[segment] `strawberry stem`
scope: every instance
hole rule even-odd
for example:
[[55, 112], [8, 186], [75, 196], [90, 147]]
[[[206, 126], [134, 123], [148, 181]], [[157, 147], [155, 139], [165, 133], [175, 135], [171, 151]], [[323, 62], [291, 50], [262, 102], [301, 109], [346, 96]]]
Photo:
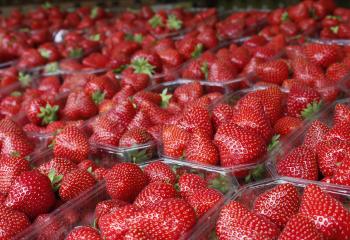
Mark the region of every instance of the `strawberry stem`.
[[98, 13], [99, 6], [98, 8], [97, 6], [91, 9], [90, 17], [91, 19], [95, 19], [97, 17]]
[[137, 164], [138, 163], [142, 163], [151, 158], [150, 153], [147, 151], [150, 149], [144, 149], [140, 151], [138, 150], [130, 151], [128, 154], [129, 160], [130, 158], [132, 162]]
[[93, 34], [95, 35], [91, 35], [89, 38], [90, 40], [95, 41], [100, 41], [101, 37], [100, 39], [100, 34]]
[[311, 103], [310, 102], [304, 110], [302, 110], [301, 115], [303, 119], [309, 120], [314, 117], [316, 113], [318, 113], [321, 109], [323, 104], [322, 100], [320, 101], [316, 101], [316, 100]]
[[63, 175], [56, 175], [56, 173], [54, 169], [51, 169], [48, 175], [48, 177], [50, 180], [53, 190], [56, 191], [59, 189], [60, 185], [59, 183], [60, 183], [63, 178]]
[[162, 100], [161, 101], [161, 108], [165, 109], [166, 108], [169, 106], [170, 99], [172, 98], [172, 94], [167, 94], [168, 89], [166, 88], [162, 91], [161, 95], [160, 95]]
[[285, 22], [290, 19], [289, 18], [288, 12], [284, 12], [281, 16], [281, 21], [283, 22]]
[[50, 58], [51, 54], [50, 51], [47, 50], [42, 48], [39, 48], [39, 52], [42, 57], [47, 59]]
[[22, 96], [22, 93], [19, 91], [13, 91], [10, 95], [14, 97], [18, 97]]
[[168, 29], [173, 30], [177, 30], [181, 29], [183, 22], [174, 15], [169, 15], [167, 21], [167, 25]]
[[148, 23], [150, 24], [152, 28], [157, 28], [158, 26], [162, 26], [164, 25], [162, 19], [159, 15], [155, 15], [150, 19], [149, 19]]
[[339, 26], [332, 26], [334, 27], [330, 27], [330, 29], [334, 34], [338, 34], [339, 28]]
[[28, 87], [32, 80], [32, 76], [31, 78], [30, 74], [26, 74], [23, 72], [19, 72], [19, 75], [18, 80], [19, 80], [22, 87]]
[[209, 71], [209, 67], [207, 62], [204, 62], [201, 67], [200, 69], [203, 74], [204, 74], [205, 78], [206, 81], [208, 78]]
[[150, 76], [151, 77], [154, 73], [154, 71], [155, 67], [149, 63], [147, 59], [143, 58], [138, 58], [134, 60], [133, 60], [131, 64], [131, 66], [134, 70], [134, 73], [142, 74], [146, 74]]
[[59, 106], [57, 105], [51, 106], [48, 102], [45, 107], [40, 107], [40, 112], [37, 116], [42, 119], [42, 125], [48, 125], [48, 124], [53, 122], [57, 120], [57, 113], [59, 109]]
[[92, 99], [96, 105], [98, 105], [104, 100], [105, 96], [105, 92], [97, 91], [95, 91], [92, 95]]
[[82, 48], [76, 48], [72, 49], [69, 53], [69, 57], [72, 58], [78, 58], [82, 57], [83, 53], [83, 52]]
[[228, 179], [225, 175], [219, 174], [219, 176], [213, 179], [209, 182], [208, 187], [213, 188], [219, 191], [224, 194], [228, 192], [230, 183], [229, 184]]
[[269, 145], [268, 146], [268, 150], [269, 152], [273, 150], [279, 145], [280, 141], [279, 142], [280, 138], [280, 136], [281, 135], [277, 134], [273, 136]]
[[125, 64], [123, 65], [122, 65], [117, 68], [113, 70], [113, 73], [119, 74], [123, 72], [123, 71], [129, 66]]
[[265, 174], [265, 169], [264, 164], [259, 164], [258, 166], [250, 171], [249, 176], [248, 174], [245, 178], [245, 183], [251, 183], [249, 182], [260, 180], [264, 178]]
[[203, 51], [203, 44], [199, 43], [200, 44], [197, 44], [194, 50], [191, 55], [192, 58], [198, 58], [201, 54]]

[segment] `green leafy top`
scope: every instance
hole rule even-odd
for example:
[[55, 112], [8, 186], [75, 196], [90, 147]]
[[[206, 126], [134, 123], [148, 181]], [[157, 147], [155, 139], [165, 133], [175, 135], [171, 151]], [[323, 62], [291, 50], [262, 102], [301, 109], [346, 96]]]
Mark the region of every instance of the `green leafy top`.
[[126, 34], [125, 37], [126, 40], [133, 41], [138, 43], [142, 43], [143, 39], [143, 35], [139, 33], [135, 34]]
[[96, 6], [91, 9], [90, 17], [91, 19], [95, 19], [98, 15], [98, 13], [99, 7]]
[[168, 29], [173, 30], [178, 30], [182, 28], [183, 22], [174, 15], [169, 15], [167, 19], [167, 25]]
[[40, 107], [40, 113], [38, 113], [38, 117], [42, 119], [42, 125], [48, 125], [48, 124], [53, 122], [57, 120], [58, 116], [57, 115], [59, 108], [59, 107], [60, 106], [56, 105], [51, 106], [48, 102], [45, 107]]
[[201, 72], [205, 75], [205, 79], [208, 79], [209, 70], [209, 66], [207, 62], [204, 62], [201, 66], [200, 71], [201, 69]]
[[47, 59], [50, 58], [51, 54], [51, 52], [46, 49], [42, 48], [39, 48], [39, 52], [42, 57]]
[[284, 22], [290, 19], [289, 18], [288, 12], [284, 12], [281, 16], [281, 21]]
[[162, 92], [160, 96], [161, 96], [162, 101], [161, 102], [161, 108], [167, 108], [169, 105], [170, 99], [171, 99], [173, 95], [171, 94], [167, 94], [168, 90], [166, 87]]
[[69, 57], [72, 58], [78, 58], [82, 57], [83, 53], [83, 49], [81, 48], [76, 48], [72, 49], [69, 53]]
[[42, 7], [45, 9], [49, 9], [53, 7], [53, 6], [51, 2], [46, 2], [42, 4]]
[[131, 66], [134, 70], [134, 73], [145, 74], [151, 76], [155, 73], [154, 72], [155, 67], [149, 63], [147, 59], [143, 58], [138, 58], [134, 60], [133, 60], [131, 64]]
[[101, 37], [100, 38], [100, 34], [95, 34], [90, 36], [90, 40], [95, 41], [100, 41]]
[[164, 24], [161, 17], [159, 15], [155, 15], [150, 19], [149, 18], [148, 22], [152, 27], [153, 28], [157, 28], [159, 26], [163, 26]]
[[330, 26], [330, 30], [335, 34], [338, 34], [339, 28], [339, 26], [333, 26], [331, 28]]
[[92, 98], [95, 104], [98, 105], [102, 102], [105, 98], [106, 93], [101, 91], [97, 91], [92, 94]]
[[58, 71], [59, 67], [59, 66], [58, 62], [54, 62], [50, 63], [46, 65], [45, 66], [45, 70], [44, 68], [45, 73], [54, 73]]
[[19, 72], [18, 80], [19, 80], [22, 87], [28, 87], [32, 80], [32, 78], [30, 74], [26, 74], [23, 72]]
[[200, 44], [197, 44], [194, 50], [191, 55], [193, 59], [194, 58], [198, 58], [201, 54], [203, 51], [203, 44], [199, 43]]
[[315, 114], [319, 112], [323, 104], [323, 102], [321, 101], [316, 101], [316, 100], [311, 103], [310, 102], [304, 110], [302, 110], [301, 115], [303, 119], [311, 119]]

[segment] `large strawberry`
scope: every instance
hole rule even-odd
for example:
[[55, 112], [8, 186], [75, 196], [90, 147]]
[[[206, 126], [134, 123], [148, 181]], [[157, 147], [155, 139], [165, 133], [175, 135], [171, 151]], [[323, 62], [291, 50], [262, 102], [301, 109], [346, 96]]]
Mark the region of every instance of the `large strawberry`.
[[318, 168], [316, 154], [312, 150], [305, 146], [300, 146], [295, 148], [277, 162], [276, 167], [279, 174], [283, 176], [287, 176], [291, 177], [307, 179], [312, 180], [318, 180]]
[[339, 202], [327, 193], [323, 192], [321, 188], [313, 184], [310, 184], [305, 188], [301, 203], [299, 212], [313, 221], [317, 228], [323, 235], [325, 237], [329, 239], [350, 239], [350, 212]]
[[60, 198], [64, 201], [68, 201], [78, 196], [96, 184], [96, 181], [92, 175], [92, 174], [87, 171], [79, 169], [76, 169], [65, 175], [62, 179], [61, 184], [59, 190], [59, 194]]
[[117, 199], [125, 201], [133, 201], [142, 189], [147, 185], [148, 181], [147, 177], [140, 168], [136, 164], [128, 163], [121, 163], [116, 165], [109, 171], [105, 177], [106, 183], [106, 188], [108, 193], [113, 199]]
[[80, 92], [76, 91], [75, 92], [71, 92], [68, 96], [65, 107], [64, 107], [63, 111], [63, 115], [65, 119], [69, 120], [73, 120], [86, 119], [91, 117], [97, 114], [98, 110], [98, 109], [93, 100], [89, 95], [84, 92]]
[[276, 61], [271, 61], [259, 64], [257, 67], [257, 75], [260, 79], [262, 81], [276, 84], [281, 85], [284, 80], [289, 78], [288, 77], [289, 73], [288, 66], [283, 60], [274, 60]]
[[77, 167], [77, 165], [70, 160], [68, 159], [63, 158], [59, 158], [55, 157], [48, 162], [46, 162], [42, 164], [38, 167], [38, 169], [42, 174], [47, 175], [51, 172], [54, 171], [54, 174], [57, 176], [63, 175], [61, 176], [63, 176], [76, 169]]
[[341, 50], [339, 46], [335, 45], [331, 45], [314, 43], [313, 44], [309, 44], [305, 46], [304, 50], [307, 57], [311, 62], [319, 66], [323, 67], [327, 67], [333, 63], [339, 60], [339, 53]]
[[92, 240], [102, 240], [102, 239], [97, 229], [87, 226], [78, 226], [80, 227], [75, 227], [67, 236], [65, 239], [68, 240], [87, 239]]
[[59, 105], [52, 105], [48, 102], [42, 99], [38, 98], [39, 99], [33, 99], [30, 104], [28, 109], [27, 110], [27, 118], [33, 123], [37, 125], [47, 125], [52, 122], [58, 119], [57, 113], [59, 109]]
[[164, 126], [162, 133], [163, 150], [164, 154], [170, 157], [179, 158], [183, 156], [185, 148], [190, 139], [190, 134], [186, 131], [177, 126], [174, 125]]
[[315, 149], [318, 144], [323, 141], [324, 141], [330, 130], [328, 126], [324, 123], [319, 120], [316, 120], [312, 122], [311, 126], [307, 129], [304, 139], [304, 145], [308, 146], [311, 149]]
[[214, 142], [217, 146], [219, 151], [220, 157], [220, 162], [221, 166], [233, 166], [243, 164], [253, 163], [257, 161], [261, 157], [265, 154], [266, 150], [266, 144], [264, 139], [260, 136], [252, 132], [233, 123], [230, 122], [219, 126], [214, 138]]
[[300, 240], [307, 239], [320, 240], [324, 239], [322, 235], [317, 229], [313, 221], [306, 217], [301, 214], [295, 214], [297, 215], [290, 216], [290, 219], [281, 233], [278, 239], [281, 240]]
[[149, 234], [151, 239], [178, 239], [185, 233], [193, 227], [196, 222], [196, 217], [195, 212], [191, 206], [187, 202], [182, 199], [174, 198], [170, 198], [159, 202], [155, 207], [148, 207], [138, 212], [138, 218], [139, 219], [138, 225], [145, 233]]
[[23, 213], [19, 211], [14, 210], [1, 205], [0, 208], [0, 230], [1, 234], [0, 235], [2, 239], [11, 239], [18, 234], [28, 227], [29, 227], [31, 223], [27, 216]]
[[179, 126], [188, 132], [191, 133], [195, 132], [195, 130], [199, 129], [208, 136], [211, 137], [212, 135], [212, 125], [210, 116], [209, 111], [201, 106], [194, 106], [190, 108], [185, 110], [182, 116], [180, 121]]
[[205, 189], [200, 189], [196, 191], [195, 191], [187, 197], [186, 196], [186, 201], [191, 205], [196, 212], [198, 218], [202, 217], [202, 216], [212, 208], [216, 206], [223, 198], [223, 194], [217, 190], [215, 189], [207, 188], [203, 188]]
[[127, 205], [129, 205], [125, 202], [120, 200], [114, 199], [110, 199], [99, 202], [96, 206], [95, 211], [95, 215], [96, 223], [98, 223], [99, 218], [104, 215], [110, 213], [111, 213], [118, 209]]
[[19, 210], [25, 213], [29, 216], [34, 218], [40, 214], [48, 212], [53, 206], [55, 202], [55, 196], [49, 179], [47, 176], [43, 175], [36, 170], [24, 172], [14, 181], [10, 189], [7, 197], [4, 203], [7, 207], [10, 207], [14, 209]]
[[197, 82], [192, 82], [194, 83], [190, 83], [182, 85], [176, 88], [173, 95], [177, 102], [183, 105], [184, 105], [193, 101], [199, 98], [203, 95], [203, 88], [201, 84]]
[[124, 147], [130, 147], [134, 146], [148, 143], [152, 141], [154, 139], [153, 138], [146, 130], [139, 128], [133, 128], [133, 129], [126, 131], [121, 137], [119, 141], [119, 146]]
[[216, 233], [219, 239], [221, 240], [238, 239], [244, 236], [249, 239], [277, 239], [279, 232], [278, 227], [267, 219], [256, 214], [252, 213], [240, 203], [235, 201], [231, 201], [231, 202], [221, 209], [216, 225]]
[[176, 176], [171, 167], [164, 163], [160, 161], [156, 161], [149, 164], [144, 168], [144, 173], [148, 178], [150, 183], [153, 182], [161, 181], [166, 183], [175, 184], [176, 180]]
[[253, 211], [256, 213], [266, 217], [271, 221], [281, 228], [287, 223], [292, 215], [296, 214], [299, 208], [299, 198], [298, 191], [296, 187], [290, 184], [281, 184], [259, 195], [255, 202]]
[[67, 126], [55, 137], [54, 142], [53, 152], [55, 157], [60, 158], [66, 158], [76, 163], [78, 163], [88, 158], [89, 150], [89, 145], [88, 140], [84, 133], [78, 128], [74, 126]]

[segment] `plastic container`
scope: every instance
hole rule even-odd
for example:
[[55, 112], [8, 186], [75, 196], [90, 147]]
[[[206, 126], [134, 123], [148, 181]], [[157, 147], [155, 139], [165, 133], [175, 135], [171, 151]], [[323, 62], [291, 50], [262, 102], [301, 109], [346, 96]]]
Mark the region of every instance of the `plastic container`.
[[[324, 192], [331, 194], [335, 198], [339, 199], [343, 199], [343, 203], [349, 199], [350, 195], [350, 190], [344, 188], [318, 182], [304, 181], [300, 179], [296, 179], [284, 177], [273, 179], [268, 179], [247, 185], [241, 188], [235, 193], [231, 196], [229, 200], [233, 201], [237, 201], [241, 203], [249, 209], [253, 208], [256, 198], [261, 194], [279, 185], [288, 183], [294, 185], [298, 189], [300, 194], [302, 194], [306, 186], [310, 184], [315, 184], [321, 188]], [[204, 239], [208, 239], [215, 230], [216, 222], [219, 215], [221, 209], [217, 209], [217, 210], [210, 218], [205, 227], [197, 227], [194, 231], [191, 237], [187, 238], [190, 240]], [[206, 236], [208, 238], [202, 238], [202, 236]]]
[[[324, 108], [324, 110], [319, 113], [313, 120], [304, 125], [304, 127], [295, 132], [289, 137], [283, 141], [281, 141], [280, 147], [275, 149], [267, 156], [268, 160], [266, 162], [266, 167], [271, 175], [275, 177], [282, 177], [278, 172], [276, 166], [279, 160], [285, 157], [292, 150], [297, 147], [302, 145], [305, 137], [308, 130], [311, 126], [314, 121], [316, 120], [320, 121], [324, 123], [328, 126], [332, 126], [333, 122], [332, 123], [333, 114], [335, 107], [338, 103], [349, 105], [350, 103], [350, 98], [346, 98], [348, 99], [339, 100], [331, 104]], [[331, 186], [335, 186], [339, 187], [342, 185], [328, 184]], [[345, 188], [350, 189], [350, 186], [342, 186]], [[305, 181], [310, 181], [302, 179]]]
[[[53, 212], [52, 212], [48, 221], [40, 225], [32, 225], [16, 237], [15, 239], [36, 239], [41, 237], [48, 232], [49, 225], [55, 222], [58, 226], [55, 232], [55, 236], [49, 236], [52, 240], [65, 238], [74, 226], [91, 225], [94, 221], [94, 210], [97, 203], [110, 198], [106, 192], [105, 182], [102, 181], [89, 191], [78, 198], [61, 206]], [[237, 189], [238, 185], [235, 179], [230, 176], [227, 173], [206, 168], [197, 168], [188, 163], [175, 163], [170, 160], [165, 159], [161, 159], [161, 161], [169, 165], [174, 169], [178, 169], [181, 168], [181, 172], [183, 171], [193, 173], [197, 173], [206, 179], [206, 176], [218, 176], [223, 182], [227, 183], [228, 188], [223, 192], [224, 196], [222, 200], [216, 204], [216, 206], [209, 210], [203, 217], [199, 219], [197, 223], [193, 229], [198, 228], [203, 228], [211, 218], [212, 214], [222, 207], [226, 201]], [[64, 223], [61, 221], [68, 216], [77, 216], [74, 219], [70, 218], [71, 220], [70, 224]], [[180, 238], [187, 239], [192, 234], [189, 232]], [[143, 164], [139, 166], [143, 168], [149, 164]]]

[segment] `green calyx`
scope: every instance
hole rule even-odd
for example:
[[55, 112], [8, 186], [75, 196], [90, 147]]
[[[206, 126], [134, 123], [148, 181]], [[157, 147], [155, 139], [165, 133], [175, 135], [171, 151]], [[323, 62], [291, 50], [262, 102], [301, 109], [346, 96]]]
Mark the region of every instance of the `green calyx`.
[[281, 16], [281, 21], [283, 22], [285, 22], [290, 19], [289, 18], [288, 12], [284, 12]]
[[181, 29], [181, 28], [183, 24], [183, 22], [174, 15], [169, 15], [167, 19], [167, 25], [168, 29], [173, 30], [177, 30]]
[[281, 135], [277, 134], [273, 136], [269, 145], [268, 146], [268, 151], [272, 151], [273, 150], [279, 145], [280, 141], [279, 142], [280, 138], [280, 136]]
[[98, 13], [99, 7], [95, 6], [97, 7], [92, 8], [90, 13], [90, 17], [91, 19], [95, 19], [98, 15]]
[[206, 81], [208, 78], [209, 70], [209, 66], [207, 62], [204, 62], [200, 68], [201, 72], [204, 74]]
[[316, 101], [316, 100], [311, 103], [309, 103], [305, 109], [301, 111], [301, 114], [302, 118], [308, 120], [314, 117], [316, 113], [317, 113], [321, 110], [323, 103], [322, 101]]
[[121, 66], [113, 70], [113, 73], [118, 74], [122, 73], [128, 66], [129, 65], [121, 65]]
[[20, 157], [20, 153], [17, 151], [11, 151], [10, 156], [13, 157]]
[[95, 41], [100, 41], [101, 37], [100, 38], [100, 34], [93, 34], [95, 35], [91, 35], [89, 38], [90, 40]]
[[208, 187], [213, 188], [219, 191], [224, 194], [228, 192], [229, 190], [230, 183], [229, 182], [229, 177], [228, 179], [225, 175], [219, 174], [219, 176], [215, 178], [210, 181]]
[[56, 173], [54, 169], [51, 169], [48, 175], [48, 177], [50, 180], [53, 190], [56, 191], [59, 189], [60, 185], [59, 183], [60, 183], [63, 178], [63, 175], [56, 175]]
[[97, 91], [92, 94], [92, 99], [96, 105], [99, 105], [105, 98], [106, 93], [105, 92]]
[[332, 15], [327, 15], [326, 18], [328, 19], [341, 20], [342, 18], [340, 16]]
[[10, 95], [14, 97], [18, 97], [22, 96], [22, 93], [19, 91], [13, 91]]
[[59, 66], [58, 62], [54, 62], [50, 63], [46, 65], [45, 66], [45, 70], [44, 68], [45, 73], [54, 73], [58, 71], [59, 67]]
[[165, 88], [160, 95], [161, 96], [161, 100], [162, 100], [160, 105], [162, 109], [163, 108], [164, 109], [168, 107], [169, 105], [170, 99], [171, 99], [173, 95], [171, 94], [167, 94], [168, 89], [166, 88]]
[[79, 58], [83, 56], [83, 49], [81, 48], [76, 48], [72, 49], [69, 53], [69, 57], [72, 58]]
[[194, 50], [191, 54], [192, 59], [193, 58], [197, 58], [202, 54], [203, 50], [203, 44], [199, 43], [200, 44], [197, 44]]
[[150, 19], [149, 18], [148, 22], [151, 26], [153, 28], [157, 28], [159, 26], [163, 26], [164, 24], [161, 17], [159, 15], [155, 15]]
[[142, 43], [143, 39], [143, 35], [139, 33], [135, 34], [127, 34], [125, 35], [125, 39], [129, 41], [133, 41], [137, 43]]
[[250, 174], [245, 177], [245, 183], [251, 183], [249, 182], [260, 180], [264, 178], [266, 170], [264, 164], [259, 164], [256, 168], [252, 169], [249, 173]]
[[39, 48], [39, 52], [42, 57], [47, 59], [50, 58], [51, 54], [51, 52], [43, 48]]
[[141, 150], [134, 150], [129, 152], [128, 154], [128, 158], [134, 163], [139, 164], [137, 163], [142, 163], [151, 158], [152, 152], [150, 149], [145, 149]]
[[338, 34], [339, 28], [339, 26], [332, 26], [334, 27], [330, 27], [330, 29], [334, 34]]
[[133, 60], [131, 64], [131, 66], [134, 70], [134, 73], [142, 74], [146, 74], [151, 77], [154, 73], [154, 71], [155, 67], [149, 63], [147, 59], [143, 58], [138, 58], [134, 60]]
[[45, 107], [40, 107], [40, 112], [37, 116], [42, 119], [42, 125], [48, 125], [48, 124], [53, 122], [57, 120], [57, 113], [59, 109], [59, 106], [57, 105], [51, 106], [48, 102]]
[[48, 2], [46, 2], [42, 4], [42, 7], [45, 9], [49, 9], [53, 7], [52, 3]]
[[19, 80], [22, 87], [28, 87], [32, 81], [32, 78], [30, 74], [26, 74], [22, 72], [20, 72], [18, 77], [18, 81]]

